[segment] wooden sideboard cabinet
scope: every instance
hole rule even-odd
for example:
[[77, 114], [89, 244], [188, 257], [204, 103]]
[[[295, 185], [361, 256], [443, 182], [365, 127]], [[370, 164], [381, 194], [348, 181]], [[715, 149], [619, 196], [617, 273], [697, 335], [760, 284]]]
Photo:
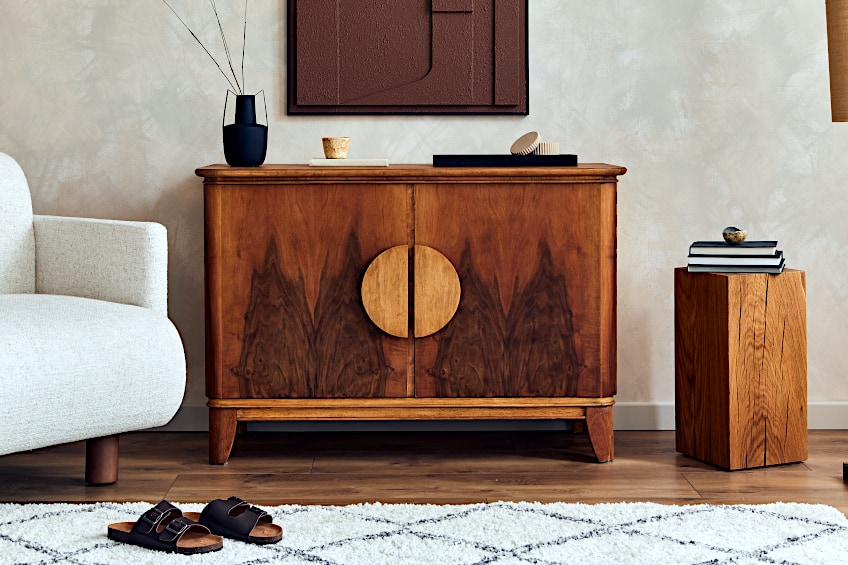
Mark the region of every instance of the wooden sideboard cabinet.
[[616, 181], [627, 169], [605, 164], [582, 164], [576, 167], [528, 168], [437, 168], [427, 165], [402, 165], [385, 168], [322, 168], [294, 165], [267, 165], [255, 168], [203, 167], [195, 172], [204, 179], [207, 371], [206, 389], [210, 411], [210, 463], [223, 464], [229, 457], [239, 422], [285, 420], [411, 420], [552, 419], [583, 420], [599, 462], [613, 459], [613, 397], [616, 392]]

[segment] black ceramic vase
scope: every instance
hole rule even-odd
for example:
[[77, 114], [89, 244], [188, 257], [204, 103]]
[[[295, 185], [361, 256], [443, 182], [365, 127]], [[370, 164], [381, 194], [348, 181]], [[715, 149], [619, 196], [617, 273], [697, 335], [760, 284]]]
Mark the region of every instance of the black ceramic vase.
[[[223, 143], [226, 162], [231, 166], [251, 167], [260, 165], [264, 162], [267, 149], [268, 127], [257, 123], [255, 105], [256, 95], [236, 95], [235, 121], [231, 124], [223, 126]], [[225, 102], [225, 115], [226, 113], [226, 100]], [[266, 123], [267, 121], [267, 108], [266, 110]]]

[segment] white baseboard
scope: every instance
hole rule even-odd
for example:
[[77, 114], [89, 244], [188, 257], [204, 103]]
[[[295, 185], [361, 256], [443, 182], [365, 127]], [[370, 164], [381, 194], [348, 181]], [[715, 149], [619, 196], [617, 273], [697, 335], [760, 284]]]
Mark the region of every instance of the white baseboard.
[[[561, 421], [523, 421], [490, 421], [412, 422], [408, 421], [396, 422], [273, 422], [252, 424], [250, 428], [261, 432], [266, 430], [293, 431], [342, 430], [361, 431], [392, 430], [399, 431], [452, 430], [485, 431], [542, 429], [547, 430], [564, 429]], [[674, 403], [663, 403], [617, 402], [614, 411], [614, 426], [616, 430], [673, 430], [675, 426]], [[809, 402], [808, 407], [808, 429], [848, 429], [848, 401], [831, 402]], [[204, 405], [183, 405], [170, 423], [158, 429], [165, 431], [208, 431], [208, 408]]]
[[808, 429], [848, 429], [848, 402], [842, 401], [834, 402], [814, 402], [808, 403]]
[[[651, 403], [617, 402], [614, 411], [614, 429], [619, 430], [675, 430], [675, 418], [674, 403]], [[848, 402], [844, 401], [826, 402], [808, 402], [808, 429], [848, 429]]]
[[675, 430], [675, 418], [674, 403], [616, 402], [614, 409], [614, 429], [619, 430]]

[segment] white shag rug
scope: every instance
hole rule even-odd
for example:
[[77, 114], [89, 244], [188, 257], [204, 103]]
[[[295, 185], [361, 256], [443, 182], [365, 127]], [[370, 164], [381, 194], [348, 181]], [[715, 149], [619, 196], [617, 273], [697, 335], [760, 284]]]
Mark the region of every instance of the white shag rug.
[[[281, 543], [259, 546], [225, 539], [222, 551], [192, 556], [163, 553], [111, 541], [106, 536], [108, 523], [134, 520], [153, 503], [99, 504], [0, 504], [0, 564], [46, 563], [53, 564], [237, 564], [338, 565], [587, 564], [848, 564], [848, 519], [836, 509], [825, 505], [785, 504], [718, 506], [703, 505], [675, 506], [648, 503], [584, 504], [507, 503], [460, 505], [363, 504], [339, 507], [325, 506], [290, 506], [264, 507], [285, 530]], [[185, 511], [201, 511], [203, 504], [175, 504]]]

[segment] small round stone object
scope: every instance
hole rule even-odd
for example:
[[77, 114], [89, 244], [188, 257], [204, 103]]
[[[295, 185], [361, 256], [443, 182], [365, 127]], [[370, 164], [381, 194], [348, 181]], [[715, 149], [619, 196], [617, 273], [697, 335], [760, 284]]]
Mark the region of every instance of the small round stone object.
[[732, 245], [736, 245], [741, 243], [745, 241], [747, 236], [747, 232], [739, 228], [730, 226], [732, 227], [727, 227], [722, 231], [723, 238], [726, 242]]

